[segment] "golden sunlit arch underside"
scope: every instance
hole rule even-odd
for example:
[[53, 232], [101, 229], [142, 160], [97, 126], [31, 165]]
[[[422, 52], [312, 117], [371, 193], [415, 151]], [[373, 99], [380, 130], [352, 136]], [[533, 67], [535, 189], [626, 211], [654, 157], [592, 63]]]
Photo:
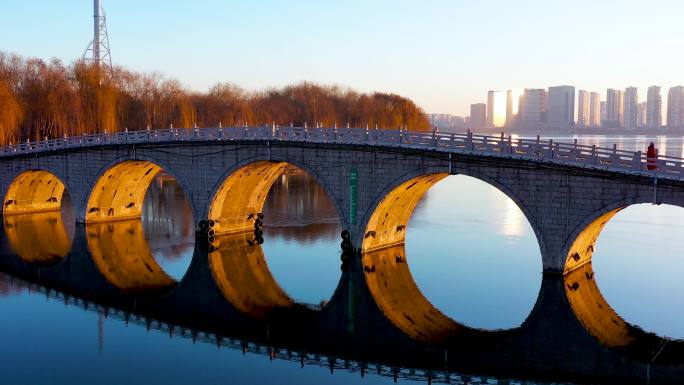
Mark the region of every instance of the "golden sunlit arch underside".
[[162, 170], [160, 166], [150, 162], [135, 160], [128, 160], [111, 167], [99, 178], [90, 194], [87, 205], [85, 219], [87, 223], [114, 220], [124, 220], [141, 217], [143, 203], [148, 187], [157, 174]]
[[600, 216], [585, 228], [575, 239], [567, 254], [564, 272], [564, 278], [566, 294], [572, 309], [579, 321], [592, 335], [604, 345], [610, 347], [617, 347], [629, 345], [634, 339], [631, 333], [631, 328], [609, 305], [601, 293], [595, 281], [591, 263], [597, 238], [609, 220], [615, 216], [623, 208], [617, 208]]
[[8, 188], [4, 198], [3, 211], [5, 215], [24, 213], [41, 212], [57, 210], [61, 208], [62, 197], [65, 190], [64, 184], [53, 174], [47, 171], [41, 170], [30, 170], [22, 173], [15, 178]]
[[263, 250], [259, 244], [253, 241], [253, 237], [247, 233], [243, 232], [224, 235], [217, 237], [215, 243], [215, 249], [209, 253], [209, 263], [215, 281], [225, 299], [239, 311], [256, 319], [264, 319], [273, 308], [288, 308], [293, 305], [293, 301], [281, 288], [273, 277], [265, 260]]

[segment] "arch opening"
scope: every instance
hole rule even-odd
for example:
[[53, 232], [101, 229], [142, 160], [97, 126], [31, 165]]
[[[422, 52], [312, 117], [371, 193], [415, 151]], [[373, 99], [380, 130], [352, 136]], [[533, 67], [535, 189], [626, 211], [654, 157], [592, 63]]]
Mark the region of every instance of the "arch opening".
[[216, 240], [224, 236], [233, 236], [263, 246], [259, 247], [270, 272], [289, 298], [296, 303], [319, 306], [327, 303], [336, 288], [340, 274], [337, 259], [331, 260], [331, 250], [339, 250], [339, 237], [341, 226], [337, 208], [324, 188], [312, 174], [288, 162], [256, 161], [231, 173], [216, 191], [209, 210], [210, 237]]
[[[445, 327], [437, 328], [427, 325], [423, 336], [413, 326], [403, 325], [406, 315], [383, 310], [391, 321], [411, 335], [426, 339], [425, 335], [430, 335], [439, 340], [469, 328], [492, 331], [518, 327], [527, 319], [535, 304], [541, 285], [541, 253], [535, 232], [523, 211], [512, 198], [493, 185], [477, 178], [464, 175], [431, 174], [414, 178], [400, 184], [386, 195], [368, 221], [362, 244], [365, 276], [374, 298], [383, 308], [382, 303], [393, 303], [397, 310], [414, 308], [420, 311], [407, 317], [414, 321], [424, 314]], [[395, 277], [403, 289], [395, 288], [390, 292], [372, 287], [390, 287], [390, 283], [375, 283], [392, 278], [386, 271], [384, 277], [375, 278], [381, 264], [386, 267], [394, 264], [406, 270]], [[382, 257], [382, 250], [388, 250], [389, 254]], [[405, 293], [403, 297], [392, 293]]]
[[448, 176], [448, 173], [439, 173], [419, 176], [406, 181], [387, 194], [375, 209], [367, 223], [362, 244], [362, 251], [367, 252], [402, 244], [405, 240], [408, 223], [418, 203], [428, 190], [437, 183]]
[[283, 172], [288, 163], [284, 162], [257, 161], [235, 171], [224, 181], [215, 194], [209, 210], [209, 220], [214, 222], [213, 230], [216, 235], [228, 234], [253, 231], [258, 215], [262, 213], [265, 202], [272, 185]]
[[[679, 310], [684, 302], [677, 294], [684, 290], [680, 277], [684, 264], [679, 256], [681, 232], [684, 223], [681, 219], [684, 209], [667, 205], [636, 204], [616, 208], [597, 217], [578, 234], [568, 250], [564, 271], [567, 297], [578, 320], [590, 334], [606, 346], [622, 348], [644, 344], [644, 340], [684, 339], [684, 330], [681, 326], [683, 319]], [[599, 258], [593, 258], [598, 253]]]
[[140, 218], [145, 197], [149, 186], [156, 176], [162, 171], [161, 167], [151, 162], [138, 160], [126, 160], [108, 169], [100, 176], [91, 192], [87, 203], [85, 217], [86, 223], [116, 220], [126, 220], [136, 218]]
[[[108, 220], [97, 220], [86, 222], [86, 238], [93, 261], [106, 280], [121, 291], [130, 294], [152, 294], [170, 289], [176, 286], [188, 270], [194, 250], [194, 223], [189, 200], [181, 187], [172, 176], [157, 170], [156, 174], [144, 188], [145, 192], [140, 201], [139, 216], [127, 219], [119, 217]], [[140, 179], [128, 185], [136, 186]]]
[[62, 203], [62, 198], [65, 190], [65, 186], [63, 182], [53, 174], [44, 170], [28, 170], [18, 175], [11, 183], [5, 195], [3, 207], [3, 214], [7, 215], [43, 212], [60, 210]]

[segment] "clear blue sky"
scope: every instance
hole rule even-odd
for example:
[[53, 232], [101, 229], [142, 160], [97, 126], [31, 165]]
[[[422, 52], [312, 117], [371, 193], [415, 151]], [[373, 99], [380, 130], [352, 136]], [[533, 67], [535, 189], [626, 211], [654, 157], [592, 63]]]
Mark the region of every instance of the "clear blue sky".
[[[676, 0], [477, 1], [473, 0], [374, 1], [226, 0], [102, 0], [107, 16], [114, 62], [138, 71], [156, 71], [178, 79], [191, 89], [204, 90], [218, 81], [230, 81], [248, 89], [259, 89], [307, 80], [348, 86], [359, 90], [395, 92], [412, 98], [428, 112], [467, 114], [470, 103], [485, 100], [487, 90], [571, 84], [579, 88], [600, 91], [604, 98], [606, 87], [640, 86], [640, 98], [645, 99], [647, 85], [656, 84], [666, 87], [684, 83], [684, 1]], [[0, 50], [48, 59], [55, 56], [68, 63], [81, 55], [92, 35], [92, 0], [6, 0], [0, 6]]]

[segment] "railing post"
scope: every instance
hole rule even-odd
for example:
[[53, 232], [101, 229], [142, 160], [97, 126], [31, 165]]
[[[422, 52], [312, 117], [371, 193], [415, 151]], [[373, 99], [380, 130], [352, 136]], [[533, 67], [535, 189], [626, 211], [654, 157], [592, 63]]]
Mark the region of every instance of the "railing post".
[[472, 151], [474, 150], [473, 139], [473, 134], [471, 130], [469, 129], [467, 130], [465, 147], [467, 151]]
[[596, 145], [592, 145], [592, 159], [593, 159], [592, 163], [594, 164], [598, 164], [597, 153], [596, 149]]
[[637, 151], [635, 152], [634, 153], [634, 157], [632, 163], [632, 168], [638, 171], [642, 171], [642, 153], [641, 151]]
[[549, 154], [551, 159], [554, 159], [553, 139], [550, 139], [549, 142]]

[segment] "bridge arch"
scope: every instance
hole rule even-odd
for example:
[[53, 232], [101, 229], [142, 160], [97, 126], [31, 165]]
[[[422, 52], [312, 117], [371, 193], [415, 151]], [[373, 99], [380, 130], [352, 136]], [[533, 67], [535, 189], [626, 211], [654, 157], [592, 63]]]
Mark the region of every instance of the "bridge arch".
[[409, 220], [419, 201], [432, 186], [450, 175], [465, 175], [483, 182], [497, 189], [514, 202], [524, 215], [534, 232], [540, 248], [542, 248], [542, 241], [540, 225], [533, 214], [513, 191], [497, 179], [463, 168], [453, 167], [451, 173], [446, 172], [442, 166], [429, 168], [417, 169], [403, 175], [384, 187], [365, 213], [359, 229], [360, 238], [356, 243], [363, 252], [404, 243]]
[[341, 207], [340, 199], [336, 196], [328, 183], [318, 172], [301, 161], [281, 156], [264, 157], [260, 156], [249, 158], [237, 163], [225, 172], [215, 184], [207, 204], [205, 218], [215, 221], [214, 230], [216, 235], [242, 232], [254, 229], [254, 224], [257, 214], [261, 213], [272, 186], [287, 166], [293, 166], [303, 171], [313, 178], [323, 189], [333, 204], [343, 228], [348, 228], [345, 212]]
[[[561, 253], [565, 258], [562, 268], [562, 272], [567, 272], [577, 266], [590, 261], [593, 254], [593, 248], [599, 235], [607, 223], [620, 211], [630, 206], [638, 204], [654, 204], [654, 198], [652, 190], [644, 194], [640, 194], [614, 201], [604, 205], [585, 216], [583, 220], [579, 222], [569, 234]], [[684, 196], [674, 195], [669, 194], [657, 197], [656, 204], [665, 204], [684, 208]]]
[[[185, 183], [172, 168], [156, 158], [135, 156], [137, 157], [120, 157], [108, 163], [102, 167], [95, 178], [90, 184], [88, 192], [84, 195], [85, 199], [77, 209], [82, 211], [78, 213], [85, 223], [90, 223], [114, 220], [126, 220], [141, 217], [144, 199], [151, 183], [157, 175], [163, 171], [174, 178], [189, 199], [188, 190]], [[191, 201], [193, 219], [196, 215], [196, 205]]]
[[8, 186], [3, 199], [3, 214], [6, 215], [53, 211], [60, 210], [64, 193], [66, 188], [62, 180], [53, 173], [43, 169], [30, 169], [22, 172], [17, 175]]
[[[532, 214], [521, 201], [507, 186], [488, 176], [478, 174], [470, 170], [453, 167], [452, 173], [444, 172], [444, 168], [426, 168], [415, 170], [397, 179], [386, 187], [368, 211], [362, 223], [362, 238], [357, 244], [362, 252], [362, 260], [365, 282], [372, 296], [383, 313], [391, 322], [410, 337], [427, 342], [439, 343], [463, 334], [504, 333], [515, 329], [483, 329], [467, 326], [445, 315], [422, 294], [410, 271], [404, 248], [408, 223], [420, 199], [435, 185], [450, 175], [464, 175], [493, 188], [515, 203], [532, 227], [539, 248], [540, 232]], [[530, 316], [530, 311], [522, 321], [521, 326]]]
[[[610, 220], [627, 207], [638, 204], [653, 204], [653, 196], [639, 195], [610, 203], [585, 218], [572, 232], [564, 249], [565, 258], [563, 268], [566, 297], [577, 320], [597, 341], [606, 347], [616, 349], [646, 362], [652, 362], [657, 358], [658, 362], [674, 362], [684, 349], [684, 340], [668, 338], [646, 331], [622, 318], [604, 297], [596, 281], [592, 263], [596, 243], [601, 233]], [[683, 208], [682, 201], [675, 196], [665, 196], [656, 202]], [[651, 352], [656, 355], [645, 355], [645, 352]]]

